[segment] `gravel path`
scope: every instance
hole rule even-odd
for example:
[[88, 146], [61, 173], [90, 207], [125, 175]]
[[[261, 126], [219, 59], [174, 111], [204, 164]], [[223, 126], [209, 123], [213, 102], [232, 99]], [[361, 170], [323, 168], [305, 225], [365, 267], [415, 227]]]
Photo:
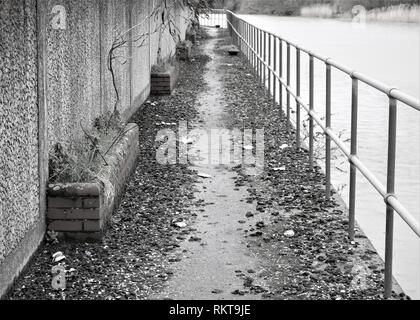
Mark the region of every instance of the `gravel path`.
[[[344, 207], [337, 197], [334, 201], [327, 201], [324, 196], [324, 177], [317, 167], [312, 173], [309, 169], [307, 151], [294, 148], [293, 137], [285, 135], [285, 123], [280, 122], [278, 109], [273, 108], [271, 100], [257, 84], [244, 58], [228, 56], [226, 49], [229, 40], [224, 32], [209, 29], [210, 38], [194, 50], [194, 60], [181, 64], [181, 77], [178, 89], [171, 97], [151, 98], [132, 120], [140, 125], [141, 153], [137, 168], [128, 185], [119, 209], [113, 216], [103, 243], [70, 244], [44, 244], [29, 265], [10, 294], [10, 299], [379, 299], [382, 292], [383, 264], [362, 232], [358, 229], [356, 243], [349, 243], [346, 234], [347, 221]], [[169, 128], [176, 130], [180, 121], [188, 121], [190, 129], [233, 128], [265, 129], [265, 169], [260, 175], [250, 175], [242, 166], [176, 165], [161, 165], [156, 162], [156, 134], [160, 129]], [[67, 289], [63, 292], [54, 291], [51, 287], [52, 254], [60, 250], [66, 255]], [[194, 151], [203, 150], [208, 146], [197, 144]], [[198, 177], [203, 172], [210, 178]]]

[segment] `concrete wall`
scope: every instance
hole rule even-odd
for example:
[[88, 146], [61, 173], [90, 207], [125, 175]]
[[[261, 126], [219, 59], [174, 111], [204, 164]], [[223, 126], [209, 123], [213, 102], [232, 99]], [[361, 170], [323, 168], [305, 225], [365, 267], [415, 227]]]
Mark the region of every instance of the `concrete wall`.
[[[150, 0], [48, 0], [48, 12], [55, 5], [63, 5], [67, 10], [68, 30], [55, 30], [48, 28], [47, 42], [48, 70], [48, 109], [49, 123], [48, 130], [50, 147], [59, 142], [65, 144], [69, 138], [81, 137], [83, 133], [79, 126], [82, 119], [85, 128], [89, 126], [97, 116], [106, 111], [113, 111], [116, 100], [116, 94], [113, 86], [111, 74], [108, 69], [108, 53], [117, 34], [135, 26], [130, 35], [136, 40], [115, 52], [118, 57], [113, 63], [120, 100], [118, 109], [126, 121], [149, 95], [150, 67], [156, 62], [159, 39], [159, 34], [153, 33], [149, 38], [148, 34], [154, 30], [157, 20], [147, 21], [150, 10]], [[162, 39], [162, 55], [165, 59], [171, 54], [175, 54], [175, 43], [166, 29]], [[184, 17], [188, 15], [178, 7], [174, 12], [179, 30], [183, 31], [180, 38], [185, 38], [187, 20], [178, 18], [182, 12]], [[126, 39], [131, 39], [127, 34]]]
[[65, 142], [74, 137], [81, 137], [83, 133], [80, 129], [80, 120], [83, 120], [84, 126], [88, 127], [101, 112], [101, 93], [100, 70], [101, 66], [100, 53], [100, 37], [99, 0], [47, 0], [47, 7], [48, 13], [56, 5], [63, 5], [67, 10], [67, 30], [54, 30], [48, 27], [47, 38], [47, 51], [48, 89], [47, 93], [48, 101], [48, 124], [49, 146], [51, 147], [57, 142]]
[[[116, 31], [122, 32], [144, 20], [149, 14], [152, 1], [146, 0], [0, 0], [0, 298], [39, 245], [45, 231], [45, 183], [40, 183], [43, 174], [47, 169], [48, 157], [43, 156], [57, 143], [65, 144], [83, 135], [80, 122], [87, 128], [91, 126], [94, 119], [104, 112], [113, 110], [116, 98], [107, 64], [107, 56]], [[115, 62], [116, 81], [121, 99], [118, 108], [126, 121], [141, 105], [150, 94], [150, 69], [156, 59], [157, 41], [156, 35], [149, 36], [152, 22], [147, 21], [132, 31], [132, 36], [147, 34], [146, 39], [142, 46], [131, 42], [117, 53], [122, 57]], [[67, 12], [67, 30], [57, 30], [50, 27], [52, 7], [62, 4]], [[175, 44], [167, 33], [163, 41], [164, 55], [175, 51]], [[186, 24], [178, 27], [185, 33]], [[178, 23], [187, 23], [183, 18]], [[42, 105], [47, 110], [44, 114]]]
[[[112, 84], [111, 74], [107, 68], [108, 54], [117, 33], [130, 29], [130, 12], [133, 0], [100, 0], [101, 6], [101, 21], [102, 26], [101, 35], [101, 42], [102, 48], [101, 52], [103, 93], [102, 100], [104, 110], [111, 111], [113, 110], [116, 99], [115, 91]], [[129, 58], [131, 56], [128, 44], [114, 53], [122, 58], [115, 59], [114, 65], [116, 81], [120, 97], [120, 104], [117, 106], [123, 115], [125, 109], [131, 108], [130, 68], [131, 62]], [[149, 1], [138, 1], [146, 3]], [[143, 9], [147, 10], [147, 6]]]
[[[7, 282], [28, 259], [30, 255], [39, 243], [42, 236], [41, 231], [44, 227], [44, 217], [39, 208], [38, 137], [38, 100], [37, 61], [36, 0], [0, 0], [0, 149], [0, 295], [4, 290]], [[15, 250], [21, 242], [25, 243], [24, 251], [16, 252]]]
[[151, 63], [150, 59], [151, 51], [151, 40], [149, 36], [142, 36], [150, 33], [150, 25], [149, 20], [145, 20], [148, 15], [149, 9], [149, 1], [137, 1], [139, 0], [133, 2], [132, 11], [132, 25], [137, 27], [133, 29], [132, 33], [135, 40], [132, 47], [131, 74], [131, 88], [132, 108], [126, 113], [125, 117], [128, 118], [132, 112], [140, 106], [149, 94], [150, 90], [150, 73]]
[[[179, 34], [181, 41], [185, 40], [186, 30], [187, 29], [190, 16], [188, 11], [183, 8], [177, 7], [171, 9], [171, 14], [176, 25], [175, 29]], [[161, 57], [164, 59], [176, 54], [176, 45], [177, 37], [174, 38], [170, 33], [169, 28], [166, 28], [162, 34], [161, 49]], [[162, 20], [160, 19], [153, 19], [151, 22], [151, 31], [155, 33], [153, 33], [151, 37], [151, 61], [152, 65], [157, 63], [159, 42], [159, 33], [155, 31], [160, 28], [158, 27]]]

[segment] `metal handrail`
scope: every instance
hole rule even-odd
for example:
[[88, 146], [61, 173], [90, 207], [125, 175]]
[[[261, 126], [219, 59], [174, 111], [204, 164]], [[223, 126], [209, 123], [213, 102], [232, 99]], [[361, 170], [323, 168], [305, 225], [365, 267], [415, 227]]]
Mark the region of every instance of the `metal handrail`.
[[221, 27], [227, 27], [226, 24], [227, 24], [226, 17], [226, 11], [223, 9], [212, 9], [211, 12], [212, 12], [210, 16], [210, 14], [202, 15], [199, 20], [200, 25], [203, 26], [208, 26], [215, 27], [217, 24]]
[[[326, 196], [329, 200], [331, 194], [331, 140], [345, 154], [351, 164], [350, 179], [349, 222], [349, 240], [354, 241], [356, 189], [356, 170], [358, 170], [383, 198], [386, 204], [385, 283], [384, 298], [390, 298], [392, 291], [392, 282], [393, 224], [394, 210], [420, 238], [420, 227], [418, 222], [400, 202], [395, 193], [396, 118], [397, 100], [420, 112], [420, 105], [418, 100], [394, 87], [389, 86], [340, 64], [331, 58], [325, 58], [292, 42], [272, 33], [256, 27], [239, 17], [231, 11], [226, 11], [226, 18], [230, 35], [250, 62], [261, 84], [266, 85], [266, 74], [268, 70], [269, 84], [268, 88], [273, 95], [273, 104], [277, 106], [276, 97], [277, 93], [276, 89], [277, 81], [280, 86], [279, 107], [283, 109], [282, 88], [285, 88], [287, 94], [286, 111], [288, 133], [290, 122], [290, 97], [295, 99], [297, 112], [296, 129], [296, 146], [300, 149], [300, 107], [304, 108], [309, 116], [309, 148], [310, 168], [313, 169], [314, 159], [314, 121], [320, 126], [326, 137]], [[358, 85], [360, 81], [387, 95], [389, 100], [387, 187], [385, 187], [357, 156], [358, 93]], [[350, 150], [331, 128], [331, 70], [332, 66], [352, 77], [352, 85], [351, 147]], [[314, 59], [324, 62], [326, 67], [326, 121], [325, 125], [314, 109]], [[309, 105], [306, 104], [300, 96], [300, 65], [301, 51], [309, 55]], [[290, 86], [290, 67], [291, 47], [296, 48], [296, 94]], [[287, 74], [285, 79], [283, 75], [282, 51], [283, 43], [287, 45]], [[274, 43], [274, 64], [271, 63], [271, 38]], [[269, 40], [268, 61], [267, 63], [266, 43], [267, 35]], [[279, 41], [279, 64], [277, 68], [277, 41]], [[275, 79], [273, 86], [273, 91], [271, 91], [271, 76]]]

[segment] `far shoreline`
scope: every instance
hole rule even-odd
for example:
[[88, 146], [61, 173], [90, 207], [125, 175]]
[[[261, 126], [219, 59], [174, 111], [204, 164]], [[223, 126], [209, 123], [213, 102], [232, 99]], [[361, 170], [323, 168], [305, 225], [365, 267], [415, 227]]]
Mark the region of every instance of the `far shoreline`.
[[402, 5], [375, 8], [370, 10], [366, 10], [361, 6], [356, 6], [349, 10], [342, 12], [339, 11], [337, 7], [329, 5], [314, 5], [312, 6], [304, 7], [300, 8], [298, 12], [293, 12], [285, 13], [274, 10], [270, 11], [264, 8], [257, 10], [250, 8], [236, 10], [234, 13], [248, 15], [261, 15], [281, 17], [297, 17], [310, 18], [331, 19], [351, 22], [355, 19], [358, 21], [362, 21], [368, 23], [393, 23], [416, 24], [420, 24], [420, 6], [416, 5], [412, 6]]
[[[352, 18], [348, 16], [325, 17], [313, 16], [291, 15], [283, 15], [264, 13], [258, 13], [238, 12], [234, 12], [234, 13], [239, 15], [262, 16], [276, 17], [285, 18], [301, 18], [321, 20], [324, 20], [339, 21], [352, 23]], [[367, 19], [366, 24], [400, 24], [414, 26], [420, 23], [420, 22], [412, 21], [394, 21], [372, 20], [368, 20]]]

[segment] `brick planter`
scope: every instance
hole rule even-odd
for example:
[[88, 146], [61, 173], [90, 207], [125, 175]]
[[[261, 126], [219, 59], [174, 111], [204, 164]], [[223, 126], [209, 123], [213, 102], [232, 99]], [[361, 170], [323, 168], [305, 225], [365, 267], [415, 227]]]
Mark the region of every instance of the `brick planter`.
[[189, 41], [187, 40], [182, 42], [177, 45], [177, 58], [180, 60], [186, 61], [190, 61], [191, 57], [192, 49], [192, 43]]
[[48, 188], [48, 209], [47, 214], [48, 230], [58, 232], [60, 238], [72, 240], [100, 240], [106, 228], [108, 219], [119, 204], [119, 198], [124, 189], [125, 184], [128, 178], [135, 167], [139, 151], [139, 130], [136, 124], [129, 124], [127, 130], [130, 130], [119, 141], [113, 148], [110, 153], [106, 158], [109, 165], [102, 171], [101, 178], [97, 182], [87, 183], [57, 184], [50, 184]]
[[178, 71], [175, 66], [170, 66], [167, 71], [161, 72], [151, 72], [151, 95], [170, 95], [175, 88], [177, 84], [178, 78]]
[[72, 233], [76, 237], [99, 239], [104, 226], [104, 219], [101, 219], [101, 208], [103, 204], [102, 189], [100, 183], [86, 183], [84, 184], [50, 185], [48, 189], [48, 209], [47, 216], [49, 224], [47, 229], [66, 234]]

